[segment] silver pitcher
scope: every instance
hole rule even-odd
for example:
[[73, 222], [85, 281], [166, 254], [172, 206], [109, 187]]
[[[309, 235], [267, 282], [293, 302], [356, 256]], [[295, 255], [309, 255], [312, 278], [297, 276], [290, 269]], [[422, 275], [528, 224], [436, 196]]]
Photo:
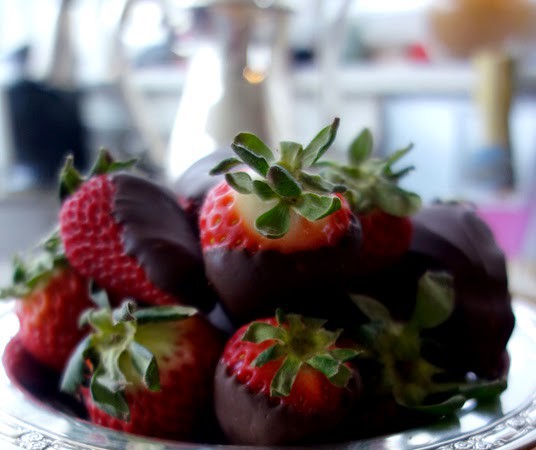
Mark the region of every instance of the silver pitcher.
[[[165, 168], [166, 176], [172, 180], [178, 176], [193, 162], [216, 149], [229, 146], [235, 134], [241, 131], [253, 132], [270, 144], [286, 136], [290, 139], [291, 123], [291, 96], [287, 68], [288, 47], [287, 32], [287, 21], [290, 9], [284, 1], [248, 0], [203, 0], [190, 2], [198, 34], [196, 47], [188, 68], [175, 121], [170, 137]], [[168, 13], [172, 8], [184, 7], [184, 2], [167, 0]]]

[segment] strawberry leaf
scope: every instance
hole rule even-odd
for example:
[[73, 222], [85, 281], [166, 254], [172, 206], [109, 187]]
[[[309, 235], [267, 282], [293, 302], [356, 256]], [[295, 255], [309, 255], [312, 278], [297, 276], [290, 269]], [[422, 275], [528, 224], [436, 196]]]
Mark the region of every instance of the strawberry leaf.
[[228, 172], [236, 167], [244, 164], [240, 159], [233, 157], [222, 160], [220, 163], [219, 163], [213, 168], [208, 172], [211, 176], [224, 174]]
[[285, 312], [282, 308], [277, 308], [275, 312], [275, 316], [278, 326], [280, 326], [286, 323], [287, 314]]
[[322, 373], [329, 379], [335, 376], [339, 372], [339, 368], [341, 363], [328, 353], [322, 354], [315, 355], [307, 360], [306, 363], [315, 369]]
[[322, 219], [339, 210], [342, 206], [341, 200], [336, 196], [322, 196], [311, 193], [304, 193], [299, 199], [297, 203], [293, 205], [293, 208], [296, 212], [310, 221], [314, 221]]
[[330, 349], [329, 354], [338, 361], [341, 362], [345, 362], [351, 360], [363, 352], [354, 349], [346, 348], [335, 348], [331, 350]]
[[27, 270], [22, 260], [17, 256], [15, 256], [13, 262], [13, 270], [12, 281], [14, 284], [18, 284], [23, 283], [26, 281], [27, 277]]
[[106, 383], [102, 384], [103, 379], [102, 374], [103, 369], [99, 366], [91, 380], [90, 387], [91, 396], [93, 400], [99, 408], [108, 414], [128, 422], [130, 419], [130, 414], [129, 407], [123, 393], [117, 390], [111, 389]]
[[280, 143], [281, 158], [281, 162], [289, 167], [294, 168], [294, 165], [298, 156], [303, 150], [302, 145], [295, 142], [284, 141]]
[[351, 165], [359, 165], [371, 156], [373, 149], [373, 138], [371, 133], [369, 129], [365, 128], [362, 131], [351, 144], [349, 150], [348, 156]]
[[[164, 326], [163, 322], [182, 320], [197, 313], [196, 309], [190, 307], [175, 305], [146, 308], [138, 308], [133, 301], [125, 301], [120, 308], [112, 311], [108, 308], [92, 309], [84, 313], [82, 319], [93, 328], [87, 337], [78, 347], [68, 363], [66, 372], [62, 381], [62, 389], [68, 392], [74, 392], [84, 381], [84, 371], [86, 360], [91, 361], [89, 365], [93, 370], [90, 383], [91, 394], [97, 406], [109, 414], [128, 421], [129, 409], [124, 396], [124, 392], [127, 386], [144, 387], [152, 391], [158, 391], [160, 387], [158, 368], [158, 354], [165, 356], [172, 350], [159, 341], [156, 354], [152, 354], [154, 333], [159, 333]], [[169, 330], [177, 331], [172, 323]]]
[[269, 162], [273, 161], [274, 157], [272, 151], [255, 135], [248, 133], [241, 133], [235, 137], [235, 139], [231, 146], [233, 150], [244, 163], [253, 170], [262, 176], [265, 177], [270, 166]]
[[92, 176], [104, 174], [130, 169], [137, 163], [137, 159], [132, 159], [124, 161], [115, 161], [115, 160], [107, 149], [101, 149], [95, 162], [89, 172], [89, 176]]
[[254, 134], [245, 132], [243, 133], [239, 133], [234, 139], [233, 146], [240, 147], [255, 155], [262, 157], [268, 162], [273, 162], [275, 159], [274, 155], [271, 149], [258, 137]]
[[63, 248], [56, 229], [44, 240], [36, 247], [25, 260], [18, 256], [13, 257], [13, 270], [12, 274], [11, 285], [0, 289], [0, 299], [13, 299], [11, 298], [23, 299], [29, 295], [34, 289], [38, 289], [51, 277], [59, 270], [62, 270], [68, 267], [68, 263], [63, 253]]
[[264, 322], [251, 322], [243, 336], [242, 340], [259, 344], [271, 339], [274, 343], [258, 354], [251, 364], [259, 368], [271, 361], [282, 359], [281, 364], [271, 381], [270, 390], [270, 396], [285, 396], [289, 395], [299, 371], [304, 364], [324, 374], [331, 383], [339, 387], [344, 387], [353, 375], [353, 371], [343, 363], [356, 356], [359, 352], [350, 348], [335, 348], [336, 343], [343, 330], [330, 331], [322, 327], [326, 321], [322, 319], [306, 317], [296, 314], [285, 314], [283, 309], [277, 308], [275, 318], [277, 325]]
[[264, 181], [260, 180], [253, 180], [253, 191], [260, 199], [265, 201], [270, 200], [277, 198], [277, 195], [269, 185], [269, 184]]
[[283, 341], [286, 339], [287, 333], [283, 328], [275, 326], [262, 322], [252, 322], [247, 329], [242, 339], [244, 341], [256, 343], [261, 343], [267, 340], [276, 340]]
[[286, 350], [283, 345], [279, 344], [274, 344], [262, 352], [252, 361], [252, 365], [256, 367], [261, 367], [271, 361], [276, 360], [286, 355]]
[[[227, 184], [242, 195], [255, 194], [261, 201], [279, 200], [277, 205], [256, 219], [256, 230], [265, 237], [276, 239], [285, 235], [290, 228], [291, 207], [308, 220], [317, 220], [334, 212], [341, 207], [340, 199], [330, 199], [310, 196], [345, 192], [346, 188], [339, 183], [332, 183], [322, 179], [318, 174], [309, 174], [305, 170], [318, 163], [335, 138], [340, 119], [336, 118], [333, 123], [320, 131], [305, 149], [299, 143], [288, 141], [281, 142], [279, 150], [280, 160], [276, 161], [275, 153], [259, 138], [251, 133], [239, 133], [235, 137], [231, 147], [237, 157], [223, 160], [211, 170], [211, 174], [226, 174]], [[263, 179], [254, 179], [245, 172], [231, 172], [234, 168], [243, 163]]]
[[401, 406], [412, 411], [416, 411], [425, 414], [433, 416], [447, 416], [452, 414], [461, 409], [467, 400], [466, 396], [460, 395], [454, 395], [442, 401], [437, 403], [425, 404], [406, 404], [404, 398], [395, 397], [396, 402]]
[[359, 214], [365, 214], [375, 209], [379, 209], [389, 214], [399, 217], [407, 217], [413, 215], [421, 206], [421, 201], [418, 195], [407, 191], [397, 186], [398, 181], [414, 168], [409, 167], [396, 171], [391, 167], [410, 151], [412, 146], [405, 147], [382, 159], [373, 157], [373, 139], [369, 130], [365, 129], [354, 140], [348, 150], [348, 164], [344, 165], [336, 162], [320, 162], [315, 165], [321, 169], [321, 175], [326, 178], [332, 183], [345, 185], [347, 189], [345, 195], [354, 213]]
[[168, 305], [164, 306], [159, 306], [148, 308], [137, 309], [133, 314], [139, 326], [148, 323], [153, 323], [174, 321], [183, 320], [198, 314], [199, 311], [195, 308], [186, 306], [174, 305]]
[[308, 328], [313, 331], [316, 330], [320, 330], [327, 322], [327, 320], [318, 318], [310, 317], [302, 317], [302, 321], [305, 327]]
[[270, 388], [270, 396], [288, 396], [290, 393], [298, 373], [303, 363], [300, 359], [289, 355], [283, 362], [272, 380]]
[[473, 398], [482, 401], [486, 401], [495, 398], [507, 388], [507, 380], [505, 377], [490, 381], [486, 380], [469, 383], [460, 386], [459, 391], [461, 394], [468, 398]]
[[274, 207], [263, 214], [256, 219], [255, 224], [256, 229], [264, 236], [273, 239], [284, 236], [288, 231], [290, 227], [290, 211], [288, 205], [281, 202]]
[[391, 321], [391, 315], [389, 311], [383, 304], [376, 300], [370, 297], [362, 295], [352, 295], [351, 298], [352, 300], [365, 315], [373, 322], [386, 323]]
[[238, 192], [244, 194], [251, 194], [253, 191], [253, 181], [251, 177], [247, 173], [243, 172], [235, 172], [233, 173], [229, 173], [225, 175], [225, 179], [230, 186]]
[[332, 384], [336, 386], [341, 388], [347, 386], [349, 382], [353, 375], [351, 370], [347, 366], [343, 364], [339, 364], [337, 372], [328, 378]]
[[372, 191], [373, 202], [381, 208], [384, 211], [394, 216], [401, 217], [406, 217], [414, 214], [421, 208], [421, 200], [418, 195], [404, 190], [394, 184], [384, 181], [378, 181]]
[[392, 169], [392, 165], [399, 161], [401, 159], [410, 152], [414, 145], [410, 143], [409, 145], [400, 149], [395, 151], [388, 156], [386, 160], [386, 164], [384, 168], [384, 170], [387, 174], [391, 174]]
[[452, 313], [454, 306], [454, 296], [453, 279], [449, 274], [442, 272], [427, 272], [419, 279], [416, 304], [410, 323], [414, 326], [420, 329], [432, 328], [437, 326], [444, 322]]
[[65, 160], [64, 166], [60, 172], [59, 183], [59, 195], [60, 201], [64, 200], [76, 191], [84, 181], [84, 177], [80, 173], [74, 166], [74, 159], [72, 155], [68, 155]]
[[157, 362], [153, 354], [145, 347], [135, 341], [131, 341], [129, 348], [129, 352], [133, 366], [142, 378], [145, 386], [151, 391], [160, 391], [160, 383]]
[[86, 353], [90, 346], [91, 342], [90, 336], [86, 336], [76, 347], [63, 372], [60, 384], [60, 391], [71, 394], [75, 394], [84, 381], [85, 367]]
[[335, 118], [332, 124], [321, 130], [303, 151], [300, 156], [301, 166], [307, 168], [311, 166], [317, 162], [329, 148], [335, 139], [340, 121], [339, 118]]
[[314, 192], [323, 194], [334, 193], [344, 193], [346, 190], [346, 186], [339, 184], [334, 184], [327, 181], [319, 175], [313, 174], [313, 175], [303, 172], [300, 173], [299, 181], [303, 186], [309, 190]]
[[271, 188], [279, 195], [283, 197], [298, 197], [302, 192], [301, 186], [289, 171], [281, 165], [275, 164], [270, 167], [266, 175], [266, 177]]

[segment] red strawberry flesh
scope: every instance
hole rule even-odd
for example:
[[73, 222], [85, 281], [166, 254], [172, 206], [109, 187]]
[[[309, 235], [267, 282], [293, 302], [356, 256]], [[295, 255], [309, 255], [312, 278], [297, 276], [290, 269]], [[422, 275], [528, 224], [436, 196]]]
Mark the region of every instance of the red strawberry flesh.
[[273, 206], [273, 202], [261, 202], [253, 195], [240, 194], [232, 189], [226, 182], [222, 181], [208, 193], [202, 208], [200, 216], [201, 244], [205, 252], [215, 248], [238, 249], [244, 249], [253, 252], [264, 250], [275, 250], [282, 253], [290, 253], [335, 245], [347, 231], [350, 224], [350, 213], [344, 199], [339, 195], [345, 206], [324, 219], [312, 222], [292, 212], [290, 230], [283, 238], [273, 239], [262, 236], [255, 228], [254, 222], [256, 217]]
[[31, 292], [26, 298], [15, 301], [15, 310], [20, 322], [19, 338], [29, 352], [43, 364], [54, 369], [59, 372], [63, 369], [68, 358], [80, 339], [84, 336], [85, 332], [78, 327], [78, 318], [82, 312], [93, 305], [89, 297], [87, 280], [70, 268], [58, 269]]

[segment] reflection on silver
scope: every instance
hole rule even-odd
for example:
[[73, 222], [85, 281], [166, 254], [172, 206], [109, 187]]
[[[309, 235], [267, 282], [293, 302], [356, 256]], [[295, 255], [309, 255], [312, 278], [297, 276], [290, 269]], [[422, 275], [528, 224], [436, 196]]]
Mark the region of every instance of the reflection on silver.
[[[386, 450], [391, 449], [412, 450], [421, 449], [460, 450], [464, 449], [479, 450], [495, 449], [508, 450], [530, 448], [536, 444], [536, 338], [532, 330], [536, 324], [536, 305], [517, 298], [514, 303], [516, 317], [520, 318], [517, 323], [509, 348], [513, 363], [509, 376], [509, 387], [501, 396], [499, 400], [491, 405], [482, 405], [460, 411], [457, 420], [442, 421], [436, 424], [383, 437], [330, 446], [330, 450]], [[96, 426], [53, 409], [22, 393], [8, 378], [0, 365], [0, 448], [10, 450], [25, 449], [32, 450], [178, 450], [182, 449], [213, 450], [237, 450], [245, 447], [227, 446], [212, 446], [162, 441], [141, 438]], [[0, 308], [0, 354], [3, 354], [6, 345], [17, 329], [17, 320], [11, 308]]]

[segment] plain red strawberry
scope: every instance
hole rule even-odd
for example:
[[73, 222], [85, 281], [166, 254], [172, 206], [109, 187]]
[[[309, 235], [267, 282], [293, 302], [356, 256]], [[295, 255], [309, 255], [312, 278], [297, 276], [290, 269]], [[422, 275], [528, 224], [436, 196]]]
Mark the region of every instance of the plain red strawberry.
[[[72, 359], [62, 382], [62, 390], [73, 393], [80, 387], [92, 422], [111, 428], [135, 434], [169, 439], [190, 440], [195, 438], [212, 404], [212, 389], [214, 370], [222, 349], [223, 342], [219, 332], [204, 318], [195, 314], [195, 309], [177, 306], [164, 306], [138, 310], [132, 303], [123, 304], [123, 310], [112, 313], [108, 310], [94, 310], [86, 316], [94, 331], [80, 346]], [[88, 388], [85, 373], [89, 359], [92, 377]]]
[[88, 281], [71, 268], [62, 268], [52, 273], [49, 278], [41, 282], [25, 297], [16, 301], [15, 310], [20, 322], [19, 336], [26, 349], [37, 359], [42, 363], [58, 371], [62, 371], [72, 351], [84, 335], [84, 331], [78, 327], [78, 318], [84, 310], [94, 305], [88, 295]]
[[93, 305], [89, 295], [89, 281], [73, 269], [62, 256], [59, 241], [55, 236], [47, 242], [40, 255], [27, 263], [17, 260], [15, 266], [12, 286], [1, 291], [0, 298], [15, 298], [15, 311], [20, 323], [19, 338], [28, 352], [41, 363], [59, 372], [62, 371], [72, 351], [84, 335], [84, 331], [78, 326], [78, 319], [82, 312]]
[[259, 320], [240, 328], [227, 343], [219, 363], [215, 380], [215, 408], [220, 425], [232, 443], [252, 445], [276, 445], [292, 443], [320, 436], [339, 425], [360, 393], [359, 374], [345, 361], [357, 355], [358, 351], [338, 347], [337, 342], [340, 332], [330, 332], [321, 327], [325, 322], [292, 314], [285, 316], [279, 311], [277, 317]]

